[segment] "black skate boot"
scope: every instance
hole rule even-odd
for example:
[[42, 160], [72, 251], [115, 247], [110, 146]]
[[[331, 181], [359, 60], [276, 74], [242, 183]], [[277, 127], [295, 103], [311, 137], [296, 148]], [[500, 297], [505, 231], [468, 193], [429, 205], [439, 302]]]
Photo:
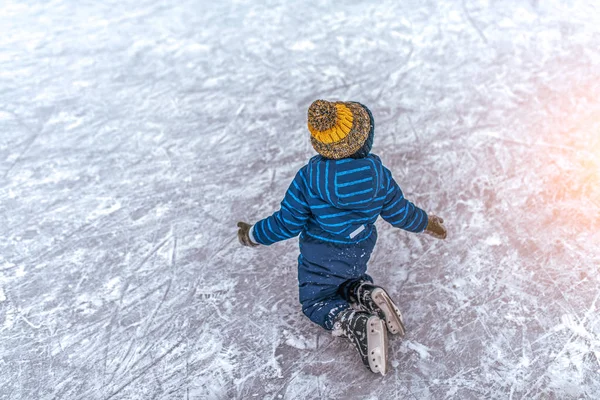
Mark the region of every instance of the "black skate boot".
[[346, 309], [339, 314], [336, 318], [334, 326], [334, 334], [347, 337], [356, 347], [361, 357], [364, 364], [370, 371], [384, 375], [387, 373], [387, 332], [384, 326], [384, 322], [376, 315], [355, 311], [351, 309]]
[[401, 336], [405, 335], [405, 329], [402, 316], [398, 308], [384, 289], [365, 281], [360, 281], [350, 287], [350, 301], [356, 304], [362, 309], [370, 313], [375, 313], [385, 320], [388, 331], [392, 334], [397, 334]]

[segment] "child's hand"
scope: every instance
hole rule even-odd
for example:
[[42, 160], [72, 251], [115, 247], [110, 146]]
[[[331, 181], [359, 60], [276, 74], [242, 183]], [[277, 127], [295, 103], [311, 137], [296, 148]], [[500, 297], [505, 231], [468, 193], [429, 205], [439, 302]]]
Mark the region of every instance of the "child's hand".
[[241, 244], [245, 246], [254, 247], [258, 246], [258, 244], [253, 242], [250, 238], [250, 230], [252, 226], [246, 223], [242, 222], [238, 222], [237, 225], [239, 228], [237, 235], [239, 240]]
[[424, 232], [438, 239], [445, 239], [447, 235], [447, 231], [443, 224], [444, 220], [442, 218], [432, 214], [429, 217], [428, 224]]

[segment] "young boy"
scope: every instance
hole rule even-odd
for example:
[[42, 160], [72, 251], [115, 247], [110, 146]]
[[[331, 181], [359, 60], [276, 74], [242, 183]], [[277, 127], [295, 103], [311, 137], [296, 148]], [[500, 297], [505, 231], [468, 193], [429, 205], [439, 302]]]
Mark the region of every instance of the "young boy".
[[401, 313], [384, 289], [373, 284], [373, 280], [365, 271], [377, 238], [375, 222], [379, 216], [394, 226], [412, 232], [425, 232], [444, 240], [447, 233], [441, 218], [428, 214], [407, 200], [388, 169], [383, 166], [379, 157], [370, 153], [374, 135], [374, 120], [369, 108], [357, 102], [331, 102], [316, 99], [308, 109], [308, 125], [312, 144], [318, 154], [299, 170], [286, 193], [279, 211], [251, 226], [243, 222], [238, 223], [238, 238], [244, 246], [268, 245], [299, 235], [300, 255], [298, 261], [299, 296], [304, 315], [324, 328], [346, 337], [356, 346], [365, 365], [373, 372], [387, 373], [387, 333], [404, 335], [404, 327]]

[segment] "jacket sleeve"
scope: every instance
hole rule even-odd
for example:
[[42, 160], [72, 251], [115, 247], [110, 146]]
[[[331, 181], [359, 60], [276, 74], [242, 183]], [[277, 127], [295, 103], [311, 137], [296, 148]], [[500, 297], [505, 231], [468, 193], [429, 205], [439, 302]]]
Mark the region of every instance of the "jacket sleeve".
[[416, 233], [421, 232], [427, 227], [428, 221], [428, 216], [426, 212], [409, 201], [404, 198], [402, 191], [391, 175], [391, 172], [386, 170], [386, 174], [388, 178], [388, 188], [387, 193], [381, 213], [381, 217], [393, 226], [407, 231]]
[[303, 229], [310, 215], [310, 209], [306, 199], [306, 188], [305, 188], [299, 172], [293, 180], [284, 197], [279, 210], [269, 217], [259, 221], [253, 226], [252, 232], [252, 236], [258, 244], [268, 245], [297, 236]]

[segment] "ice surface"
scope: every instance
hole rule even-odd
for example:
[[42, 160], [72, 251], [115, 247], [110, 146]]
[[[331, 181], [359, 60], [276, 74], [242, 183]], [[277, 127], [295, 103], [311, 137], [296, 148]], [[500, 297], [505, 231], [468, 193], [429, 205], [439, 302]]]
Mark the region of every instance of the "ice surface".
[[[596, 1], [296, 1], [234, 2], [164, 1], [2, 1], [0, 13], [0, 399], [306, 399], [337, 398], [390, 399], [600, 399], [600, 10]], [[378, 222], [380, 236], [369, 271], [401, 305], [407, 328], [407, 338], [390, 342], [391, 370], [385, 378], [367, 372], [349, 343], [308, 322], [298, 306], [296, 275], [297, 239], [258, 249], [241, 248], [235, 237], [237, 220], [253, 222], [274, 212], [294, 174], [312, 154], [305, 121], [308, 104], [318, 98], [361, 101], [372, 109], [377, 123], [374, 150], [394, 173], [409, 199], [444, 218], [450, 231], [446, 242], [402, 232]]]

